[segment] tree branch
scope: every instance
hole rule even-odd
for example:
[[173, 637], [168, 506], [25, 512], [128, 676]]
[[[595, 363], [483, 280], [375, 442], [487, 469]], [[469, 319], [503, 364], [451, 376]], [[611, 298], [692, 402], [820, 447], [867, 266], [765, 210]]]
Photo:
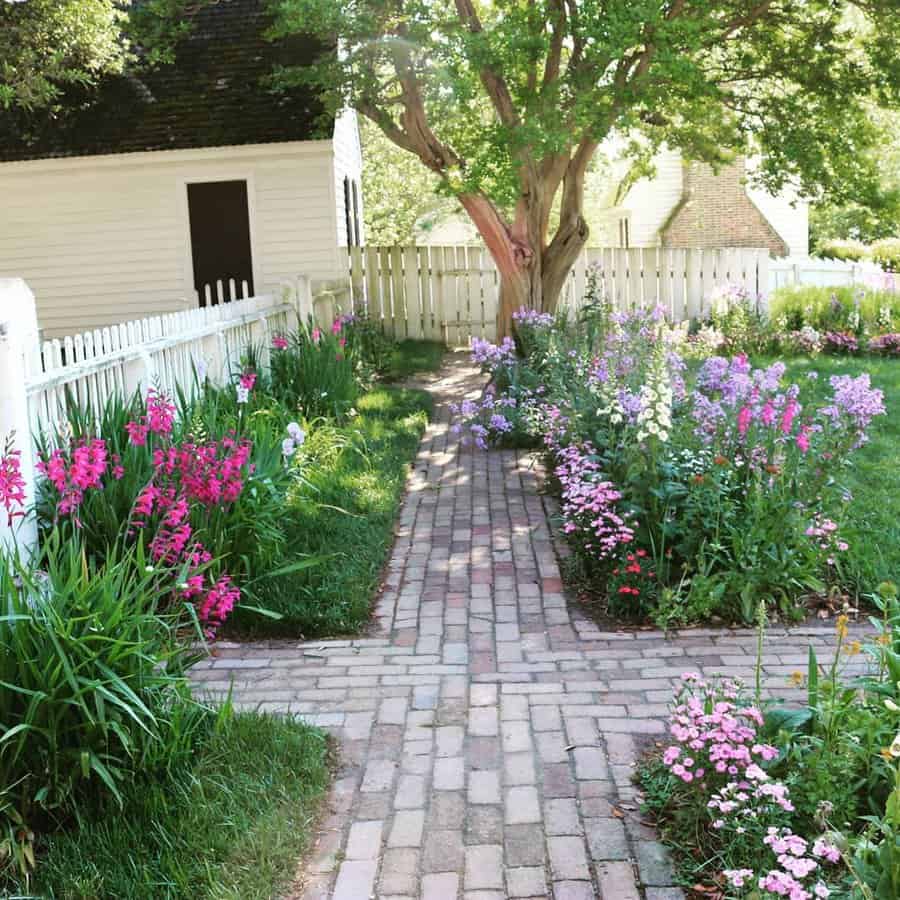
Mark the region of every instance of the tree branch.
[[[484, 63], [479, 70], [479, 75], [483, 85], [502, 123], [507, 126], [514, 127], [521, 124], [505, 79], [491, 65]], [[457, 11], [460, 19], [472, 35], [483, 35], [483, 27], [471, 0], [456, 0]]]

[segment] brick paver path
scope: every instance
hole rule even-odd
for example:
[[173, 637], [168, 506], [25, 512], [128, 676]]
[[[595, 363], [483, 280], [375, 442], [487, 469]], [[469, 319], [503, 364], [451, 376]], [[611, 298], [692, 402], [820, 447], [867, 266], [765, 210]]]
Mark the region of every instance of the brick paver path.
[[[555, 900], [669, 900], [680, 897], [664, 847], [640, 818], [631, 781], [638, 738], [662, 734], [673, 682], [687, 669], [753, 678], [755, 633], [695, 628], [667, 636], [657, 631], [604, 632], [566, 604], [537, 471], [529, 455], [513, 451], [473, 452], [459, 448], [448, 426], [447, 402], [479, 394], [484, 380], [458, 357], [431, 384], [438, 411], [422, 442], [401, 514], [384, 590], [376, 607], [376, 635], [358, 640], [221, 645], [218, 657], [194, 670], [198, 685], [216, 693], [232, 685], [237, 705], [299, 715], [328, 729], [340, 740], [341, 766], [318, 839], [295, 894], [296, 898], [466, 900], [551, 897]], [[785, 693], [788, 675], [805, 667], [809, 642], [827, 659], [831, 628], [770, 631], [764, 669], [770, 689]]]

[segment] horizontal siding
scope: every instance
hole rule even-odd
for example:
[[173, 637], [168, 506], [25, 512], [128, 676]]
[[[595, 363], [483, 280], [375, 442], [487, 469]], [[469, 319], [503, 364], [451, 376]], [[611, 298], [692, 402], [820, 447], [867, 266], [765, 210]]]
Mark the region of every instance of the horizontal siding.
[[622, 205], [630, 211], [630, 242], [632, 246], [655, 246], [659, 244], [659, 231], [682, 196], [683, 186], [683, 168], [680, 152], [664, 149], [653, 159], [657, 175], [652, 179], [644, 178], [639, 180], [631, 187]]
[[23, 277], [37, 297], [39, 323], [46, 336], [58, 336], [135, 318], [193, 307], [194, 301], [184, 181], [247, 178], [250, 195], [257, 293], [278, 293], [302, 274], [314, 280], [330, 280], [344, 275], [343, 254], [338, 254], [333, 191], [334, 157], [331, 143], [317, 142], [293, 153], [289, 145], [274, 145], [270, 148], [222, 148], [200, 156], [194, 151], [142, 154], [129, 165], [127, 157], [117, 157], [115, 166], [107, 159], [0, 165], [0, 193], [4, 207], [0, 225], [0, 277]]

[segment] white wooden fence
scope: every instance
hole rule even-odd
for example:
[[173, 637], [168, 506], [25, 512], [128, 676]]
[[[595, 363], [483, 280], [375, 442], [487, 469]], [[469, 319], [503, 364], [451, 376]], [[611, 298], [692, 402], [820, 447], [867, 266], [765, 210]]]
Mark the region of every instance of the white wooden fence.
[[[34, 296], [22, 280], [0, 280], [0, 447], [10, 432], [15, 432], [30, 503], [35, 479], [34, 437], [42, 433], [52, 437], [65, 422], [69, 396], [82, 410], [100, 413], [109, 399], [116, 395], [126, 397], [153, 384], [173, 395], [177, 387], [190, 395], [199, 385], [195, 373], [202, 373], [215, 383], [223, 384], [238, 366], [240, 354], [250, 345], [257, 345], [268, 355], [272, 336], [295, 329], [298, 316], [304, 320], [313, 310], [308, 280], [300, 277], [293, 296], [282, 298], [260, 296], [139, 320], [51, 341], [39, 341]], [[33, 540], [33, 522], [20, 524], [25, 543]], [[11, 536], [6, 521], [0, 521], [0, 543]]]
[[[381, 322], [386, 333], [397, 337], [443, 341], [452, 346], [467, 345], [473, 335], [495, 339], [499, 281], [497, 270], [487, 250], [477, 246], [443, 246], [394, 247], [351, 248], [349, 261], [352, 304], [358, 309], [364, 309], [373, 320]], [[769, 251], [753, 249], [688, 250], [656, 248], [597, 248], [584, 250], [571, 270], [562, 301], [574, 308], [581, 303], [586, 293], [589, 266], [595, 267], [601, 290], [622, 310], [663, 305], [675, 321], [702, 316], [708, 309], [708, 297], [715, 286], [728, 282], [742, 284], [754, 297], [767, 293]]]
[[873, 262], [867, 261], [856, 262], [824, 258], [807, 257], [787, 257], [774, 259], [770, 262], [768, 288], [769, 294], [779, 288], [792, 285], [805, 285], [826, 286], [859, 285], [888, 290], [897, 290], [900, 286], [900, 281]]

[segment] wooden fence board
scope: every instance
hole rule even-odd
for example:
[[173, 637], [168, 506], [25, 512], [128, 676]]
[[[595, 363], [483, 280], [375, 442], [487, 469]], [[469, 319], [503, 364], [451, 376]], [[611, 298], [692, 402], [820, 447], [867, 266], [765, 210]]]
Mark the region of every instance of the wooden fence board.
[[[500, 277], [486, 249], [479, 246], [424, 246], [416, 247], [352, 248], [348, 254], [348, 275], [354, 308], [363, 309], [391, 336], [443, 340], [452, 346], [468, 345], [473, 335], [495, 340]], [[648, 247], [644, 248], [589, 248], [579, 256], [566, 283], [560, 302], [574, 310], [583, 303], [588, 281], [588, 266], [597, 265], [598, 290], [619, 310], [649, 309], [661, 304], [674, 322], [709, 314], [709, 298], [715, 286], [727, 282], [744, 286], [752, 296], [768, 293], [769, 264], [767, 251], [754, 249], [689, 249]]]

